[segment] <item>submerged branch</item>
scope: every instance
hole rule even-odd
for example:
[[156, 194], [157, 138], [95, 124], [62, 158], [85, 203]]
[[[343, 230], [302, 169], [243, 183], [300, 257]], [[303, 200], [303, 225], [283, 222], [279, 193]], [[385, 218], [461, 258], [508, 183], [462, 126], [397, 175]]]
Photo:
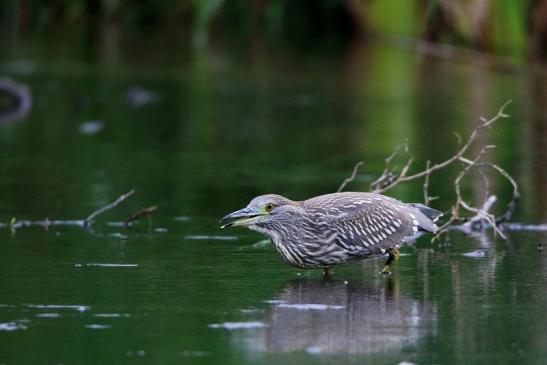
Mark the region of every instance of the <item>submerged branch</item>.
[[[35, 226], [40, 226], [47, 230], [50, 226], [67, 226], [90, 227], [94, 220], [100, 215], [116, 207], [133, 195], [136, 192], [133, 189], [119, 197], [114, 201], [98, 209], [90, 214], [87, 218], [78, 220], [51, 220], [48, 218], [41, 220], [34, 221], [30, 220], [19, 220], [12, 218], [9, 224], [0, 223], [0, 228], [7, 227], [13, 232], [19, 228]], [[132, 217], [135, 220], [145, 215], [149, 215], [158, 208], [154, 206], [141, 210], [130, 217], [125, 221], [128, 222]], [[141, 214], [137, 217], [138, 212]]]
[[153, 206], [145, 208], [144, 208], [134, 213], [126, 219], [123, 223], [125, 227], [129, 226], [131, 223], [143, 217], [146, 217], [150, 218], [151, 214], [157, 210], [157, 206]]

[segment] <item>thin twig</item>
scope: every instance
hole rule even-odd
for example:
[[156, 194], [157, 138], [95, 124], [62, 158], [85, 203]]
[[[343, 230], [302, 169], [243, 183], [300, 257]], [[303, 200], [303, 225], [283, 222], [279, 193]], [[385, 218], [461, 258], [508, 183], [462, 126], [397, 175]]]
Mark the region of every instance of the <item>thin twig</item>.
[[370, 191], [376, 192], [380, 192], [380, 186], [385, 185], [390, 185], [393, 181], [394, 177], [393, 172], [396, 170], [390, 166], [391, 162], [401, 151], [403, 148], [405, 153], [408, 153], [408, 141], [405, 141], [396, 147], [390, 156], [385, 159], [385, 166], [384, 170], [378, 179], [374, 181], [370, 184]]
[[132, 195], [135, 193], [134, 189], [133, 189], [128, 192], [122, 195], [117, 199], [113, 202], [97, 210], [92, 213], [85, 219], [84, 218], [83, 225], [85, 226], [89, 226], [94, 219], [101, 214], [102, 214], [109, 210], [114, 208], [124, 201]]
[[359, 167], [364, 164], [362, 161], [360, 161], [356, 163], [353, 169], [352, 173], [349, 177], [345, 179], [339, 187], [336, 192], [340, 192], [344, 189], [346, 185], [354, 180], [357, 174]]
[[[424, 205], [428, 206], [429, 204], [430, 198], [428, 190], [429, 190], [429, 179], [430, 173], [429, 173], [425, 175], [425, 177], [423, 187]], [[431, 161], [429, 159], [426, 163], [426, 170], [429, 170]]]
[[[455, 209], [456, 209], [456, 214], [455, 218], [459, 220], [459, 206], [470, 212], [482, 217], [491, 224], [495, 232], [505, 239], [505, 236], [497, 226], [496, 223], [496, 219], [494, 215], [484, 211], [479, 208], [474, 207], [465, 202], [462, 197], [461, 190], [461, 181], [463, 177], [467, 175], [471, 168], [475, 167], [476, 165], [487, 151], [491, 149], [496, 147], [492, 145], [488, 145], [483, 147], [479, 153], [460, 173], [454, 182], [454, 185], [457, 197]], [[470, 161], [465, 159], [463, 160]]]

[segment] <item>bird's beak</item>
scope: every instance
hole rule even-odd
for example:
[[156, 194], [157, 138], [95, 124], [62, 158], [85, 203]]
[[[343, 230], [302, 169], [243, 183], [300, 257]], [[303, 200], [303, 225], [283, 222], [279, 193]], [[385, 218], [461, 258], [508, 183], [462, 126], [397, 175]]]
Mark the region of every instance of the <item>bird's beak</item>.
[[221, 226], [220, 228], [225, 228], [235, 226], [246, 226], [252, 224], [257, 218], [265, 214], [258, 213], [248, 208], [244, 208], [234, 212], [227, 215], [220, 220]]

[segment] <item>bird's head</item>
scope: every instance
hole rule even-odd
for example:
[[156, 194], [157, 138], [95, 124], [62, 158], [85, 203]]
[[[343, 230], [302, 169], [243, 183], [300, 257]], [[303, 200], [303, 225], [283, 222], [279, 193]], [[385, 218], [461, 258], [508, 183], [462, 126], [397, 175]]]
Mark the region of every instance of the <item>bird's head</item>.
[[277, 225], [282, 224], [294, 218], [294, 213], [301, 209], [300, 204], [296, 202], [279, 195], [271, 194], [256, 197], [244, 208], [229, 214], [221, 219], [222, 228], [237, 226], [243, 226], [261, 231], [273, 229]]

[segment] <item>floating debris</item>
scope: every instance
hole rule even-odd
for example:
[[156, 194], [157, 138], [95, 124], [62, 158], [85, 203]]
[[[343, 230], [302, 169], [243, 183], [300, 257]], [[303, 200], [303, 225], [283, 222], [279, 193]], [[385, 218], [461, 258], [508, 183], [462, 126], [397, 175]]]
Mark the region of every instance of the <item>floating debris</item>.
[[189, 235], [184, 237], [184, 239], [189, 240], [237, 240], [238, 238], [239, 237], [233, 236], [223, 236], [195, 235]]
[[84, 326], [85, 328], [97, 330], [108, 329], [112, 328], [112, 326], [111, 325], [97, 324], [89, 324]]
[[79, 130], [81, 134], [90, 135], [94, 135], [100, 133], [104, 128], [104, 122], [102, 121], [88, 121], [81, 124]]
[[253, 322], [227, 322], [219, 324], [209, 324], [208, 327], [217, 329], [220, 328], [231, 330], [240, 329], [244, 329], [263, 328], [267, 326], [264, 323], [256, 321], [251, 321]]
[[474, 258], [482, 258], [486, 256], [486, 255], [485, 251], [481, 250], [474, 250], [474, 251], [463, 253], [462, 256]]

